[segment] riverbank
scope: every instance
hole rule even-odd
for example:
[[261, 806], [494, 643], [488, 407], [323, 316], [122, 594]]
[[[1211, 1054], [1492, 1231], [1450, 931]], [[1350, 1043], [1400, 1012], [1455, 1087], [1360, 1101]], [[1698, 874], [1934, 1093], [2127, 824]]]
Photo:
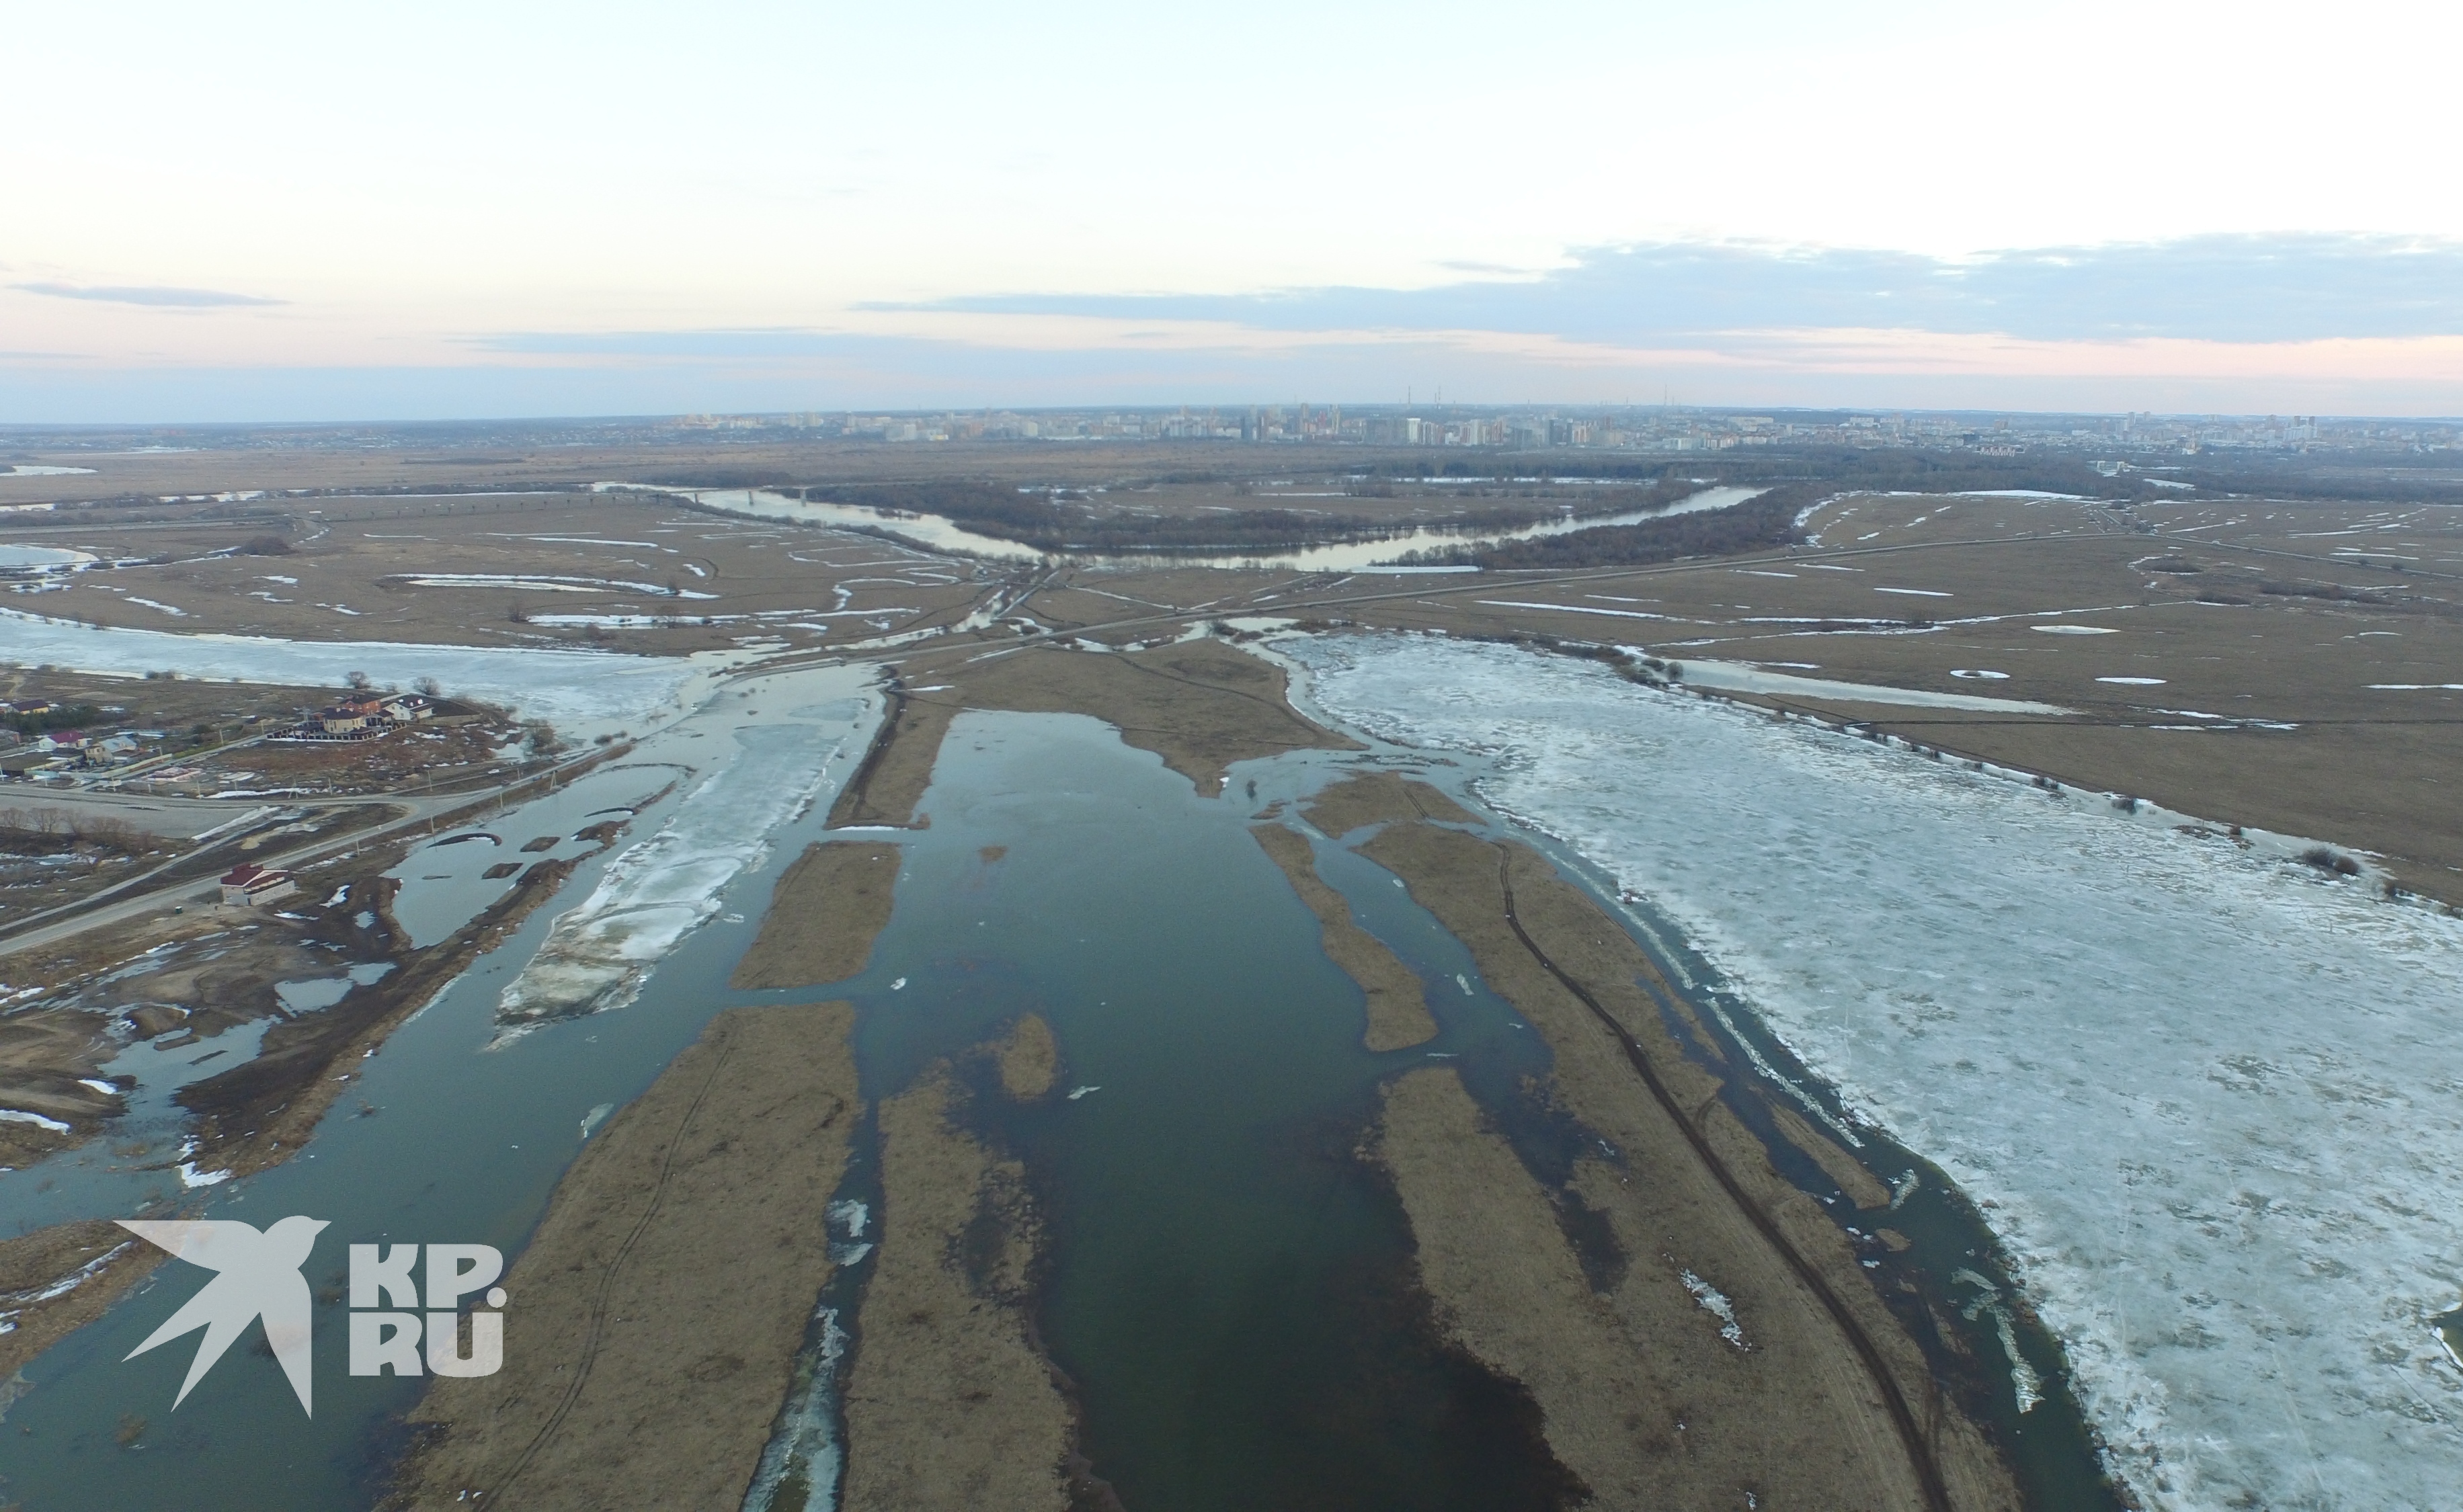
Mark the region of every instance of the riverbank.
[[896, 847], [854, 842], [823, 842], [811, 845], [778, 878], [758, 934], [730, 976], [730, 986], [749, 990], [815, 986], [854, 977], [865, 966], [875, 940], [891, 916], [900, 855]]
[[[1425, 1078], [1389, 1090], [1378, 1150], [1396, 1178], [1421, 1247], [1423, 1275], [1471, 1352], [1530, 1387], [1542, 1406], [1550, 1446], [1611, 1503], [1701, 1502], [1746, 1489], [1776, 1503], [2014, 1509], [2021, 1503], [2010, 1473], [1970, 1416], [1943, 1393], [1923, 1354], [1874, 1291], [1848, 1239], [1813, 1199], [1779, 1177], [1760, 1145], [1718, 1099], [1720, 1081], [1690, 1058], [1659, 1008], [1675, 998], [1634, 942], [1533, 851], [1417, 821], [1390, 826], [1362, 847], [1470, 948], [1484, 976], [1526, 1015], [1556, 1054], [1549, 1094], [1603, 1141], [1554, 1193], [1520, 1169], [1455, 1086]], [[1521, 1221], [1496, 1222], [1491, 1201], [1520, 1214]]]

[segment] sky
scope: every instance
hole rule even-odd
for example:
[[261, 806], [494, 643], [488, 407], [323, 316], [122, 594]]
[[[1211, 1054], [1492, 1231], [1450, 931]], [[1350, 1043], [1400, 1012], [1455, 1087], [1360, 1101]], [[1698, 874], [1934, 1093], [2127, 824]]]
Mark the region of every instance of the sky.
[[1263, 402], [1649, 403], [2420, 415], [2463, 415], [2463, 218], [2450, 104], [2463, 10], [2376, 0], [2343, 5], [1730, 1], [1298, 6], [684, 4], [61, 6], [5, 4], [11, 126], [0, 134], [0, 423], [427, 419], [818, 409]]

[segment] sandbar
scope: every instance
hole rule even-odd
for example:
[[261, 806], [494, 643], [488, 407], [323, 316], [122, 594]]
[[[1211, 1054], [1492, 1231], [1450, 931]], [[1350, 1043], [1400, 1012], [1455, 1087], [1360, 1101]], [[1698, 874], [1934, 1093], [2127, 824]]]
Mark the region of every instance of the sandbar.
[[1321, 924], [1321, 948], [1361, 987], [1365, 999], [1366, 1020], [1362, 1042], [1370, 1050], [1383, 1051], [1416, 1046], [1436, 1037], [1437, 1027], [1426, 1005], [1424, 983], [1390, 949], [1353, 920], [1347, 900], [1318, 875], [1309, 841], [1280, 825], [1253, 825], [1251, 832]]

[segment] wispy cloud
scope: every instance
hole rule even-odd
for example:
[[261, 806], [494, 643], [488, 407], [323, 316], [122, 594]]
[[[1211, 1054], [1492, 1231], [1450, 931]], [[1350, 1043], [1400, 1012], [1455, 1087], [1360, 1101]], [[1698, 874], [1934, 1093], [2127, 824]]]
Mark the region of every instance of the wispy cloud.
[[284, 300], [226, 292], [162, 286], [80, 286], [48, 282], [11, 284], [13, 290], [56, 298], [150, 307], [187, 309], [284, 305]]
[[687, 359], [831, 356], [843, 348], [844, 336], [796, 328], [751, 328], [659, 332], [494, 333], [469, 338], [468, 344], [483, 351], [533, 356], [590, 356]]
[[1222, 321], [1277, 330], [1492, 330], [1624, 346], [1762, 330], [1891, 329], [2014, 336], [2043, 341], [2164, 338], [2254, 343], [2463, 335], [2463, 243], [2407, 238], [2306, 234], [2207, 236], [2162, 243], [2018, 249], [1957, 261], [1904, 252], [1720, 243], [1670, 243], [1588, 249], [1568, 269], [1510, 282], [1480, 278], [1412, 291], [1331, 287], [1231, 296], [1080, 296], [1022, 294], [948, 300], [927, 308], [972, 313]]

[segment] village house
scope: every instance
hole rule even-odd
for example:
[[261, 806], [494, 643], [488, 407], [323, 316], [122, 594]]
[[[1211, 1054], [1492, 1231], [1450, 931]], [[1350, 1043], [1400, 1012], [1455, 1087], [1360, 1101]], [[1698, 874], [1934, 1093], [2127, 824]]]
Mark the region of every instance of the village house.
[[266, 903], [293, 895], [297, 890], [289, 872], [243, 862], [219, 878], [222, 901], [227, 906], [251, 906]]
[[433, 713], [432, 702], [419, 695], [365, 695], [344, 699], [307, 719], [288, 732], [286, 738], [311, 740], [362, 740], [378, 738], [397, 726], [429, 719]]

